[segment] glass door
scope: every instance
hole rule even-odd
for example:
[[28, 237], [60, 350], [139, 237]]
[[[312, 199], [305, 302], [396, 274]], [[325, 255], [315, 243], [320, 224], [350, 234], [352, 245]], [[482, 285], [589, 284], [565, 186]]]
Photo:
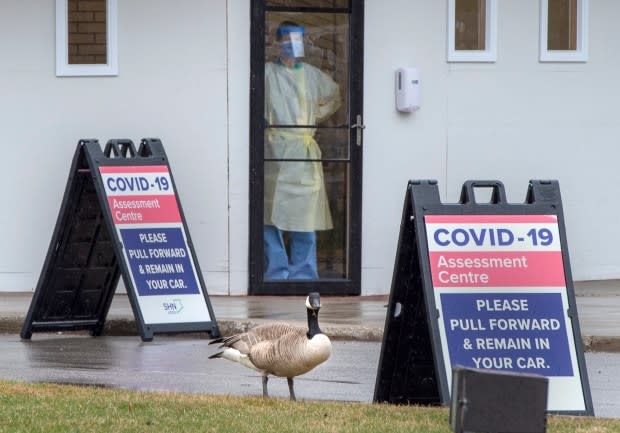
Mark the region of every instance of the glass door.
[[252, 25], [250, 219], [250, 294], [297, 295], [318, 289], [322, 294], [351, 295], [360, 294], [361, 257], [362, 113], [362, 65], [363, 1], [347, 0], [254, 0], [252, 4]]

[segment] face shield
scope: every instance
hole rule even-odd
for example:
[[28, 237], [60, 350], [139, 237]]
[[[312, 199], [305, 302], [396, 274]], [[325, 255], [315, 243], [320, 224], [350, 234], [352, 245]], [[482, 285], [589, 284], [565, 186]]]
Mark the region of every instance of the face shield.
[[280, 55], [286, 58], [299, 58], [304, 57], [304, 46], [303, 42], [304, 28], [301, 26], [284, 26], [279, 28], [276, 34], [280, 40]]

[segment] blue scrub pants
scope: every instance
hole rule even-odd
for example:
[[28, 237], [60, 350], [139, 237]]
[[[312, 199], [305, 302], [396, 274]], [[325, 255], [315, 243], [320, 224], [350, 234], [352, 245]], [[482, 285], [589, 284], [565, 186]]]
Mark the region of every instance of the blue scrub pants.
[[290, 248], [290, 254], [287, 253], [283, 237], [283, 231], [272, 225], [264, 225], [264, 253], [265, 263], [264, 280], [270, 280], [293, 279], [318, 279], [317, 263], [316, 258], [316, 234], [314, 231], [310, 232], [302, 232], [292, 231], [288, 232]]

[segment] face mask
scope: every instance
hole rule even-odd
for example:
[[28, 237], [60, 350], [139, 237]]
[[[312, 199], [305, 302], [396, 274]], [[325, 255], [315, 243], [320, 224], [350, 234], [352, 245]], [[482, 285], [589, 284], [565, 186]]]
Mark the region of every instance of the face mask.
[[288, 58], [297, 58], [304, 57], [304, 51], [303, 38], [301, 33], [297, 32], [290, 32], [290, 40], [285, 40], [280, 43], [280, 53], [283, 57]]

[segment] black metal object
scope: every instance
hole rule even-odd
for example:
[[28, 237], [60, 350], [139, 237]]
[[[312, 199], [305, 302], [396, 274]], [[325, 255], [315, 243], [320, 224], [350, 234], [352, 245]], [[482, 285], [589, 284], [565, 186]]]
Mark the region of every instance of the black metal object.
[[[347, 8], [284, 6], [265, 5], [265, 0], [253, 0], [251, 8], [251, 36], [250, 119], [250, 170], [249, 201], [250, 205], [249, 234], [249, 295], [305, 295], [311, 291], [318, 291], [324, 295], [359, 295], [361, 291], [361, 269], [362, 179], [363, 145], [356, 146], [356, 130], [350, 128], [355, 122], [356, 115], [363, 113], [363, 66], [364, 0], [350, 0]], [[263, 242], [264, 161], [264, 140], [265, 124], [264, 115], [265, 17], [267, 12], [323, 13], [349, 14], [349, 101], [349, 117], [347, 125], [329, 126], [330, 129], [339, 128], [349, 130], [350, 154], [349, 160], [339, 160], [321, 159], [323, 163], [348, 163], [350, 167], [347, 183], [350, 193], [350, 203], [347, 215], [348, 221], [346, 278], [307, 280], [266, 281], [263, 277], [264, 263]], [[319, 130], [325, 126], [312, 126]]]
[[452, 387], [453, 395], [450, 407], [450, 426], [455, 433], [474, 432], [503, 433], [544, 433], [546, 429], [546, 415], [548, 388], [548, 380], [545, 376], [519, 373], [512, 373], [466, 368], [453, 366]]
[[98, 199], [90, 169], [81, 146], [75, 153], [60, 210], [43, 268], [21, 333], [22, 338], [29, 339], [33, 332], [64, 329], [71, 330], [89, 330], [92, 335], [100, 335], [120, 276], [120, 269]]
[[[557, 181], [530, 180], [524, 203], [512, 204], [507, 202], [503, 184], [498, 181], [466, 181], [462, 188], [459, 203], [449, 204], [441, 203], [437, 182], [433, 180], [416, 180], [408, 183], [405, 197], [397, 251], [374, 396], [374, 402], [429, 404], [450, 404], [449, 384], [440, 333], [442, 325], [439, 319], [439, 311], [435, 301], [425, 221], [425, 215], [556, 215], [561, 246], [570, 321], [586, 411], [575, 410], [563, 412], [568, 413], [592, 415], [593, 410], [586, 369], [571, 272], [559, 185]], [[490, 192], [488, 199], [478, 199], [476, 194], [487, 197], [482, 192]]]
[[65, 330], [88, 330], [94, 337], [101, 334], [119, 279], [122, 274], [135, 318], [138, 331], [144, 341], [150, 341], [156, 332], [206, 331], [217, 337], [219, 332], [194, 251], [178, 197], [177, 201], [184, 231], [202, 289], [211, 320], [205, 323], [145, 325], [123, 254], [123, 246], [118, 238], [110, 213], [99, 167], [108, 166], [169, 165], [162, 144], [158, 139], [143, 139], [137, 151], [131, 139], [108, 140], [103, 153], [97, 139], [79, 140], [74, 156], [61, 206], [46, 258], [20, 335], [24, 339], [30, 339], [33, 332]]
[[409, 187], [405, 198], [391, 289], [384, 331], [383, 342], [375, 388], [374, 401], [401, 404], [438, 404], [440, 400], [439, 388], [430, 331], [429, 322], [424, 290], [418, 245], [419, 241], [414, 224], [412, 196]]

